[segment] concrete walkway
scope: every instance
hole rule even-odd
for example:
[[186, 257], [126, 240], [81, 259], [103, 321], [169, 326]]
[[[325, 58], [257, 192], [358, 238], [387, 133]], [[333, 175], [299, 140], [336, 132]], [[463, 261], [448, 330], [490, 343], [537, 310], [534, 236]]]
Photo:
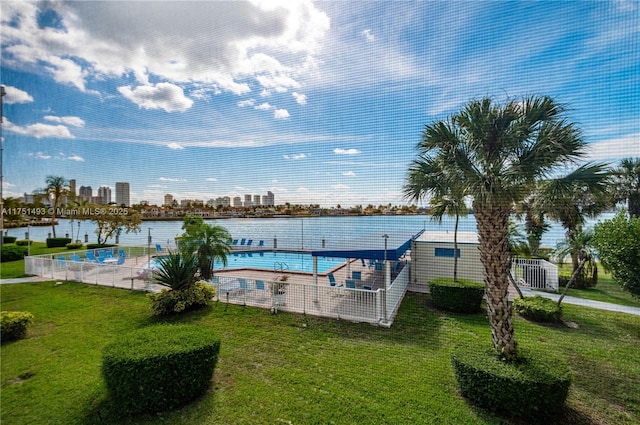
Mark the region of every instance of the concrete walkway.
[[[640, 316], [640, 307], [633, 307], [610, 303], [585, 299], [571, 296], [565, 296], [563, 300], [563, 304], [568, 304], [589, 307], [607, 311], [619, 312], [633, 315]], [[533, 296], [537, 295], [557, 301], [560, 298], [561, 294], [551, 293], [540, 291], [534, 291], [528, 288], [521, 288], [524, 296]]]
[[29, 277], [18, 278], [6, 279], [0, 279], [0, 284], [11, 284], [24, 283], [37, 282], [45, 281], [49, 281], [53, 280], [50, 278], [39, 276], [31, 276]]

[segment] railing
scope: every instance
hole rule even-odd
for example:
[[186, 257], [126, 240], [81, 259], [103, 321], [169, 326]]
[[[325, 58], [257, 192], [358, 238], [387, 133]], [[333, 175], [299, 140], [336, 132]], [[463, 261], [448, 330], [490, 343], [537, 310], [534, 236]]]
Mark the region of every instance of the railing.
[[558, 292], [558, 268], [553, 264], [541, 259], [514, 258], [512, 262], [511, 272], [515, 282], [520, 285], [529, 287], [535, 289]]
[[390, 323], [392, 322], [395, 316], [409, 284], [409, 265], [407, 263], [397, 276], [396, 278], [385, 292], [385, 301], [386, 307], [384, 313], [384, 321]]

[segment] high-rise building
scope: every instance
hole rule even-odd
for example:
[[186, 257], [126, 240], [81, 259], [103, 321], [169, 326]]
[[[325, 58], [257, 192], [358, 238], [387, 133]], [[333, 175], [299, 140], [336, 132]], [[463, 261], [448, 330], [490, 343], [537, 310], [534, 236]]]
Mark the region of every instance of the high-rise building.
[[275, 199], [274, 194], [270, 191], [268, 191], [267, 194], [262, 197], [262, 205], [265, 206], [274, 206], [275, 204]]
[[252, 202], [252, 195], [248, 194], [245, 194], [244, 197], [244, 206], [246, 207], [250, 207], [253, 205]]
[[238, 196], [233, 198], [233, 206], [236, 207], [242, 207], [242, 198]]
[[171, 207], [173, 204], [174, 199], [173, 195], [169, 194], [166, 194], [164, 197], [164, 203], [163, 205], [167, 207]]
[[260, 195], [253, 195], [253, 205], [256, 206], [260, 206], [261, 202], [261, 198]]
[[97, 197], [98, 199], [100, 204], [106, 204], [104, 205], [111, 203], [111, 198], [112, 192], [110, 187], [106, 186], [102, 186], [98, 189], [98, 193]]
[[83, 199], [84, 200], [91, 202], [92, 200], [93, 194], [91, 186], [80, 186], [79, 191], [79, 197]]
[[69, 182], [69, 197], [72, 201], [73, 200], [75, 199], [77, 194], [76, 189], [76, 180], [74, 179], [70, 179]]
[[117, 200], [115, 201], [118, 206], [124, 205], [126, 207], [130, 207], [130, 186], [128, 182], [116, 182], [115, 187], [116, 194], [115, 198]]

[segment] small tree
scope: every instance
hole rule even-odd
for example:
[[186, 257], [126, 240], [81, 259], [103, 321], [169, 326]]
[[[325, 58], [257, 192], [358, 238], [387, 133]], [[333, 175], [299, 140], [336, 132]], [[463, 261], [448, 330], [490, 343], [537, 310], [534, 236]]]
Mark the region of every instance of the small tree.
[[51, 176], [47, 176], [45, 181], [47, 186], [44, 190], [52, 199], [53, 197], [52, 206], [52, 213], [51, 217], [52, 223], [52, 233], [54, 238], [56, 237], [55, 226], [56, 217], [57, 209], [61, 204], [60, 202], [64, 196], [68, 193], [69, 189], [69, 183], [64, 177], [60, 176], [53, 176], [49, 175]]
[[596, 260], [596, 254], [592, 243], [593, 235], [593, 231], [578, 229], [572, 240], [567, 239], [559, 244], [556, 253], [561, 262], [568, 256], [578, 259], [578, 266], [572, 272], [571, 278], [567, 283], [563, 292], [557, 303], [559, 307], [563, 299], [573, 283], [577, 282], [580, 288], [595, 286], [597, 283], [597, 274], [598, 270]]
[[225, 267], [227, 263], [227, 255], [230, 253], [231, 237], [227, 230], [220, 226], [206, 224], [202, 218], [197, 216], [186, 216], [184, 220], [182, 228], [185, 232], [181, 237], [181, 250], [185, 253], [195, 253], [197, 258], [199, 268], [201, 277], [206, 280], [210, 280], [213, 275], [213, 266], [216, 259], [220, 260]]
[[595, 227], [595, 234], [592, 242], [604, 267], [611, 272], [613, 279], [626, 290], [636, 297], [640, 297], [640, 218], [627, 219], [624, 211], [620, 211], [613, 219], [598, 223]]
[[140, 231], [140, 226], [142, 222], [142, 217], [140, 213], [132, 209], [128, 209], [126, 214], [109, 214], [107, 209], [95, 205], [89, 208], [93, 212], [89, 216], [96, 225], [95, 233], [98, 237], [97, 244], [104, 244], [110, 238], [121, 233], [124, 229], [125, 233], [136, 232]]

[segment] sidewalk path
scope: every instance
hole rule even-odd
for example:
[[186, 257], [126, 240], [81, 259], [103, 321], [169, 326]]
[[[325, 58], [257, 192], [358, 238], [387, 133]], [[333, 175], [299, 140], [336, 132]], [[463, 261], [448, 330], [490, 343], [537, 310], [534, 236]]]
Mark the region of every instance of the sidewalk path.
[[5, 279], [0, 279], [0, 284], [7, 284], [26, 283], [33, 282], [50, 281], [53, 279], [49, 278], [40, 276], [32, 276], [28, 277], [19, 278]]
[[[570, 296], [564, 296], [563, 303], [594, 308], [602, 310], [625, 313], [633, 315], [640, 316], [640, 308], [627, 306], [611, 303], [591, 300]], [[557, 301], [561, 295], [559, 294], [540, 291], [533, 291], [527, 288], [521, 288], [524, 296], [532, 296], [537, 295]]]

